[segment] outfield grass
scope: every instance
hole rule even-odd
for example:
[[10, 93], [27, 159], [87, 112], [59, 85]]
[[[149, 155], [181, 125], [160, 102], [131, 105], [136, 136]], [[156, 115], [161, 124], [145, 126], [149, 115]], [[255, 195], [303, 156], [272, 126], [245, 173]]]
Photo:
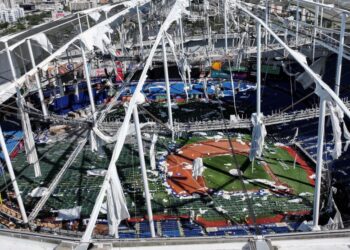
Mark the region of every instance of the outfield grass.
[[[219, 190], [234, 191], [242, 190], [242, 185], [238, 177], [232, 175], [228, 172], [232, 169], [237, 169], [237, 166], [235, 165], [231, 155], [224, 155], [208, 158], [204, 158], [203, 162], [206, 168], [204, 172], [205, 179], [207, 187], [215, 190]], [[254, 179], [264, 179], [271, 180], [269, 175], [259, 166], [255, 164], [254, 169], [252, 164], [247, 156], [240, 155], [236, 155], [236, 157], [238, 164], [244, 172], [243, 176], [245, 180]], [[246, 184], [247, 189], [258, 189], [262, 187], [256, 184], [248, 183], [250, 184]]]
[[313, 193], [314, 187], [311, 185], [306, 172], [300, 165], [296, 163], [294, 168], [294, 159], [287, 151], [283, 149], [278, 147], [274, 147], [273, 150], [277, 153], [273, 154], [270, 152], [265, 152], [265, 157], [264, 155], [265, 160], [269, 165], [274, 174], [283, 182], [288, 184], [294, 191], [295, 194], [299, 194], [303, 192], [308, 192]]
[[[274, 146], [270, 146], [270, 151], [266, 151], [264, 154], [263, 160], [268, 163], [271, 170], [278, 179], [292, 188], [292, 191], [297, 195], [303, 192], [308, 192], [313, 193], [313, 187], [310, 183], [306, 172], [297, 162], [294, 169], [294, 160], [286, 150]], [[230, 175], [229, 170], [238, 168], [234, 164], [231, 155], [224, 155], [208, 158], [204, 158], [203, 161], [205, 166], [207, 167], [204, 172], [207, 187], [216, 190], [237, 191], [243, 189], [238, 177]], [[247, 156], [240, 155], [236, 155], [237, 160], [240, 167], [244, 172], [243, 176], [245, 180], [254, 179], [265, 179], [270, 181], [274, 181], [265, 171], [258, 161], [254, 162], [254, 169]], [[254, 184], [250, 183], [246, 185], [247, 189], [257, 189], [265, 187], [261, 184]]]

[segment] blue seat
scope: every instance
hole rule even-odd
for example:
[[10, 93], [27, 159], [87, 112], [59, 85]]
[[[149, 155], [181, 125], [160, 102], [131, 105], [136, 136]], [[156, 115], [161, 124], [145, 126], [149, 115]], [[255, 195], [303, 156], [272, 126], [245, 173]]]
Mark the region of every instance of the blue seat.
[[119, 238], [123, 239], [132, 238], [137, 238], [137, 236], [135, 232], [119, 232]]
[[51, 109], [56, 112], [60, 112], [60, 111], [65, 109], [69, 109], [70, 101], [69, 103], [69, 98], [68, 96], [64, 96], [62, 97], [56, 98], [52, 104], [50, 105], [50, 109]]
[[214, 232], [208, 232], [208, 236], [224, 236], [225, 235], [225, 231], [218, 231]]
[[288, 233], [290, 232], [289, 228], [284, 226], [285, 227], [275, 227], [271, 228], [274, 232], [279, 233]]

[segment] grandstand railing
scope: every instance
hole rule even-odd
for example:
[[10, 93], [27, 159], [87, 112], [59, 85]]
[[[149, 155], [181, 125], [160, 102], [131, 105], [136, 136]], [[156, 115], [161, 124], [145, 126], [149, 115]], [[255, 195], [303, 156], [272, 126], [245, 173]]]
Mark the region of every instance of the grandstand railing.
[[[227, 120], [226, 119], [224, 123], [223, 120], [202, 121], [188, 122], [186, 123], [174, 122], [174, 128], [175, 132], [180, 132], [184, 131], [191, 132], [202, 131], [221, 130], [226, 128], [229, 129], [245, 129], [253, 127], [250, 119], [246, 118], [243, 119], [238, 119], [235, 121]], [[284, 113], [274, 113], [270, 115], [265, 116], [263, 120], [266, 126], [276, 125], [286, 123], [311, 119], [319, 117], [319, 106], [308, 109], [300, 110], [292, 112]], [[121, 121], [114, 121], [110, 120], [108, 121], [102, 122], [98, 125], [103, 131], [110, 132], [117, 132], [122, 123]], [[156, 124], [145, 127], [144, 130], [157, 131], [164, 130], [163, 126], [158, 126]], [[350, 109], [350, 101], [345, 101], [345, 105]], [[331, 114], [327, 110], [326, 115]]]

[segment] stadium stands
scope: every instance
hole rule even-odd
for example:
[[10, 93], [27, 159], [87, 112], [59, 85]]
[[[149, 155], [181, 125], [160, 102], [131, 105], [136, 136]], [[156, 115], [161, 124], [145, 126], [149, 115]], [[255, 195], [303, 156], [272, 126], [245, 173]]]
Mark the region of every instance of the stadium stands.
[[[17, 156], [20, 147], [23, 139], [24, 134], [19, 125], [14, 125], [16, 124], [4, 121], [1, 124], [6, 144], [10, 157], [13, 158]], [[4, 161], [4, 156], [2, 150], [0, 153], [0, 159]]]

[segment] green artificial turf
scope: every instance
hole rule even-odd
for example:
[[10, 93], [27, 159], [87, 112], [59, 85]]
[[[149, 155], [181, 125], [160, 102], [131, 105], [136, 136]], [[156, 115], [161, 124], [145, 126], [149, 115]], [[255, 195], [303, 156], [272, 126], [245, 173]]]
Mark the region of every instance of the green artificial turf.
[[[270, 149], [265, 151], [262, 160], [268, 164], [271, 170], [280, 181], [288, 185], [296, 195], [305, 192], [313, 193], [313, 187], [310, 183], [306, 172], [297, 162], [294, 169], [294, 160], [287, 151], [281, 148], [270, 145]], [[207, 186], [211, 189], [216, 190], [237, 191], [242, 189], [242, 185], [238, 178], [238, 177], [233, 176], [228, 172], [232, 169], [236, 169], [233, 159], [231, 155], [222, 155], [203, 159], [203, 162], [206, 168], [204, 172], [204, 175]], [[239, 166], [243, 171], [243, 176], [245, 180], [254, 179], [265, 179], [270, 181], [274, 181], [265, 171], [259, 160], [255, 160], [253, 167], [247, 156], [239, 155], [235, 155]], [[264, 188], [263, 184], [254, 183], [246, 184], [247, 189], [255, 189]]]
[[274, 154], [267, 151], [264, 155], [265, 160], [269, 165], [274, 174], [283, 182], [288, 184], [293, 190], [295, 194], [299, 194], [303, 192], [308, 192], [313, 193], [314, 187], [310, 183], [309, 179], [306, 172], [300, 165], [296, 163], [294, 169], [294, 158], [285, 150], [281, 148], [277, 147], [273, 147], [272, 151], [277, 152]]
[[[207, 187], [211, 189], [216, 190], [237, 191], [242, 190], [242, 185], [238, 177], [232, 175], [228, 172], [232, 169], [237, 169], [237, 167], [234, 163], [233, 159], [231, 155], [222, 155], [203, 159], [203, 162], [206, 168], [204, 172], [205, 179]], [[255, 164], [253, 166], [248, 157], [243, 155], [238, 155], [237, 153], [236, 158], [239, 166], [243, 172], [243, 180], [258, 179], [264, 179], [271, 180], [268, 174], [260, 167]], [[258, 189], [262, 187], [257, 185], [259, 184], [250, 183], [246, 185], [247, 189]]]
[[[87, 176], [86, 171], [90, 169], [106, 169], [109, 163], [113, 145], [109, 145], [106, 150], [107, 156], [100, 158], [95, 154], [91, 153], [88, 144], [64, 175], [61, 181], [47, 202], [39, 216], [52, 215], [49, 211], [65, 208], [71, 208], [77, 206], [82, 206], [82, 217], [87, 218], [90, 214], [104, 178], [105, 177]], [[152, 197], [151, 203], [154, 215], [190, 215], [192, 211], [208, 220], [227, 220], [244, 221], [249, 215], [247, 208], [247, 201], [240, 196], [231, 196], [228, 200], [220, 195], [200, 196], [190, 199], [181, 199], [167, 192], [163, 184], [164, 180], [162, 176], [156, 176], [148, 171], [149, 186]], [[53, 144], [37, 147], [41, 165], [43, 176], [39, 178], [34, 178], [33, 167], [26, 162], [24, 152], [20, 153], [13, 161], [18, 183], [28, 212], [39, 199], [32, 199], [28, 195], [36, 186], [48, 186], [54, 177], [61, 168], [75, 147], [77, 143], [65, 141]], [[125, 144], [117, 163], [117, 168], [131, 217], [142, 217], [146, 215], [146, 204], [143, 194], [143, 185], [136, 144]], [[242, 190], [241, 184], [238, 178], [230, 175], [229, 170], [234, 167], [231, 155], [223, 155], [215, 157], [202, 159], [207, 168], [204, 173], [209, 188], [236, 191]], [[301, 204], [289, 203], [287, 202], [295, 196], [289, 195], [284, 197], [272, 195], [261, 197], [255, 194], [251, 197], [255, 215], [259, 218], [273, 215], [287, 211], [297, 211], [310, 210], [312, 206], [312, 196], [303, 197]], [[279, 158], [293, 167], [293, 160], [285, 150], [269, 146], [271, 150], [265, 150], [265, 161], [269, 163], [272, 170], [283, 181], [289, 181], [289, 185], [299, 192], [304, 191], [312, 192], [312, 187], [303, 184], [299, 184], [297, 180], [306, 180], [307, 177], [303, 169], [297, 172], [281, 170], [276, 159]], [[239, 166], [244, 166], [244, 179], [271, 179], [255, 161], [253, 171], [251, 164], [246, 156], [236, 155]], [[158, 140], [156, 151], [164, 151], [170, 139], [166, 137]], [[205, 137], [193, 136], [185, 142], [192, 143], [207, 140]], [[6, 183], [11, 188], [8, 175], [0, 179], [0, 187], [5, 189]], [[258, 184], [246, 184], [248, 189], [265, 188]], [[147, 167], [150, 170], [148, 154], [145, 154]], [[224, 214], [217, 210], [218, 206], [228, 212]], [[225, 166], [225, 163], [231, 163], [231, 166]], [[273, 150], [276, 154], [268, 153]], [[249, 138], [242, 135], [244, 139]], [[202, 214], [203, 210], [207, 211]]]

